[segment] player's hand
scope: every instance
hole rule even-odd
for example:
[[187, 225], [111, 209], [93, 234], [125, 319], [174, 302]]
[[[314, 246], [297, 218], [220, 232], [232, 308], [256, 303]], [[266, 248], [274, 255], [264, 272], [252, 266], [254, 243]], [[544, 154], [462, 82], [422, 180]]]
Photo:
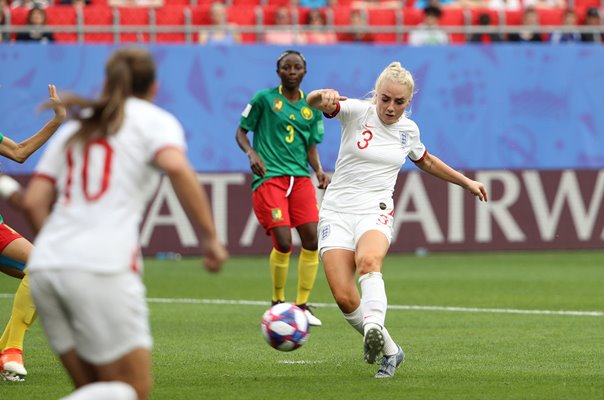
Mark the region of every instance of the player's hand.
[[326, 189], [330, 182], [330, 178], [324, 171], [320, 171], [316, 173], [316, 175], [317, 179], [319, 184], [318, 183], [318, 188], [321, 189]]
[[250, 166], [253, 173], [261, 177], [264, 177], [266, 173], [266, 168], [264, 163], [260, 156], [252, 149], [251, 149], [249, 154]]
[[480, 201], [488, 202], [488, 195], [486, 189], [482, 183], [477, 181], [472, 180], [471, 179], [467, 188], [472, 194], [478, 197]]
[[204, 252], [205, 256], [204, 261], [204, 266], [207, 271], [215, 273], [220, 271], [224, 262], [228, 259], [229, 255], [226, 249], [223, 244], [216, 239], [211, 239], [206, 242], [204, 248]]
[[48, 88], [50, 98], [49, 101], [49, 105], [54, 111], [55, 115], [55, 119], [61, 122], [65, 119], [67, 115], [67, 111], [65, 106], [60, 98], [57, 93], [55, 85], [49, 83]]
[[341, 96], [337, 90], [333, 89], [321, 89], [321, 101], [320, 106], [326, 108], [330, 108], [330, 109], [334, 107], [341, 101], [347, 100], [347, 97]]

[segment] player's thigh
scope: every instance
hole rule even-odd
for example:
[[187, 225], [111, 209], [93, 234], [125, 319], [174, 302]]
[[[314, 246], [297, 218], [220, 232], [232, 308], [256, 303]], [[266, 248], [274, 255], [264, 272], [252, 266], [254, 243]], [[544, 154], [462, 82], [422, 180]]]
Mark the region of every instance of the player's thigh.
[[24, 238], [17, 232], [7, 225], [3, 223], [0, 226], [0, 254], [23, 263], [26, 263], [33, 248], [32, 244], [28, 240]]
[[[297, 227], [311, 223], [317, 223], [319, 219], [319, 209], [316, 197], [316, 192], [311, 179], [308, 177], [295, 177], [293, 186], [289, 198], [289, 210], [292, 226]], [[316, 231], [313, 231], [314, 236], [316, 236]]]
[[387, 253], [392, 237], [393, 216], [386, 214], [368, 214], [359, 217], [355, 229], [355, 260], [357, 267], [357, 272], [361, 275], [371, 272], [380, 272], [384, 257]]
[[279, 226], [291, 226], [289, 203], [286, 195], [288, 186], [286, 177], [276, 177], [266, 181], [255, 190], [252, 195], [252, 204], [254, 212], [260, 224], [265, 230], [267, 234], [272, 229]]

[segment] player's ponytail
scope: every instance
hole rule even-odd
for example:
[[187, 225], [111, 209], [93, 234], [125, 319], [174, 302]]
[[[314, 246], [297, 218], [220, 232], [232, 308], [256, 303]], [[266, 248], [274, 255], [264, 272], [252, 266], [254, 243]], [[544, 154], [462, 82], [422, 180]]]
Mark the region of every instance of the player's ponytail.
[[92, 100], [69, 94], [65, 96], [63, 100], [72, 118], [80, 121], [81, 126], [69, 142], [79, 140], [86, 141], [92, 138], [103, 138], [115, 134], [120, 128], [123, 123], [125, 114], [125, 105], [127, 98], [133, 96], [144, 98], [149, 96], [152, 84], [155, 80], [155, 64], [151, 55], [147, 50], [140, 48], [123, 48], [114, 52], [107, 62], [105, 70], [105, 81], [102, 93], [98, 99]]

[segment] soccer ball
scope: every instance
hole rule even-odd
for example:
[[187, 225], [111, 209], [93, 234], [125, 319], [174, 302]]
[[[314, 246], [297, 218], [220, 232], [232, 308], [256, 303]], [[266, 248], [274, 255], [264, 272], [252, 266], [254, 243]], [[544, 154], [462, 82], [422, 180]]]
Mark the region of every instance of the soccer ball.
[[308, 339], [309, 329], [308, 319], [302, 310], [298, 307], [289, 303], [280, 303], [271, 307], [264, 313], [261, 323], [261, 333], [269, 345], [278, 350], [283, 351], [292, 351], [299, 348], [306, 343]]

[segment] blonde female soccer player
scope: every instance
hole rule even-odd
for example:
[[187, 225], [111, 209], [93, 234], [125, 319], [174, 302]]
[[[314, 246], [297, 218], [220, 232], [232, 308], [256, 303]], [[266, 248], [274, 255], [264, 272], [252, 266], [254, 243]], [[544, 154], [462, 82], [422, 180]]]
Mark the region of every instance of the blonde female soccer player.
[[[393, 192], [399, 171], [407, 156], [421, 169], [446, 181], [458, 184], [482, 200], [488, 200], [484, 185], [461, 174], [427, 151], [421, 140], [418, 126], [405, 115], [405, 110], [409, 105], [414, 92], [414, 81], [411, 74], [397, 62], [393, 62], [384, 69], [377, 79], [372, 97], [368, 100], [348, 99], [332, 89], [313, 90], [307, 97], [308, 104], [331, 118], [338, 118], [342, 126], [341, 144], [332, 181], [325, 194], [321, 208], [319, 226], [319, 249], [324, 265], [325, 273], [333, 295], [346, 320], [364, 336], [364, 356], [367, 363], [379, 362], [379, 354], [383, 355], [381, 365], [375, 378], [391, 378], [404, 358], [404, 351], [391, 337], [385, 326], [387, 301], [381, 266], [392, 239], [393, 207]], [[359, 274], [360, 294], [355, 283], [355, 273]]]
[[228, 255], [222, 244], [218, 241], [207, 196], [188, 161], [183, 128], [174, 116], [152, 103], [157, 88], [155, 62], [150, 52], [142, 48], [122, 47], [112, 54], [105, 67], [105, 81], [102, 94], [95, 100], [66, 96], [65, 103], [70, 111], [85, 109], [89, 112], [74, 113], [74, 120], [67, 123], [43, 154], [25, 194], [26, 207], [36, 228], [40, 228], [29, 262], [31, 289], [45, 333], [54, 352], [58, 355], [77, 388], [67, 399], [146, 400], [152, 387], [151, 360], [151, 339], [144, 286], [141, 278], [142, 264], [139, 240], [139, 226], [148, 200], [157, 186], [163, 170], [170, 180], [177, 196], [190, 218], [200, 229], [204, 236], [202, 252], [205, 256], [205, 266], [210, 271], [218, 271]]

